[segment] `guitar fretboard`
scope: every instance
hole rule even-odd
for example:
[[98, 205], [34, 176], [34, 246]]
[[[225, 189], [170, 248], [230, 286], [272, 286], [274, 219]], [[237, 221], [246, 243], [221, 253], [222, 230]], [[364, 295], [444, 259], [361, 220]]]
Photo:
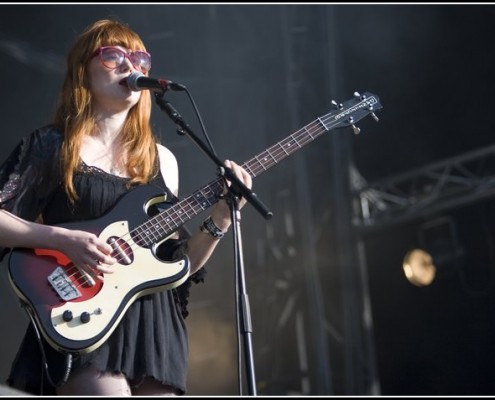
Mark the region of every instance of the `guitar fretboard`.
[[[334, 111], [316, 119], [291, 135], [275, 144], [258, 155], [247, 161], [242, 165], [252, 177], [256, 177], [317, 138], [324, 133], [330, 130], [351, 125], [372, 112], [381, 108], [377, 97], [369, 93], [366, 93], [358, 99], [349, 100]], [[134, 239], [139, 245], [147, 247], [162, 240], [170, 235], [186, 222], [215, 204], [223, 190], [223, 178], [219, 177], [157, 215], [138, 227], [132, 232]]]

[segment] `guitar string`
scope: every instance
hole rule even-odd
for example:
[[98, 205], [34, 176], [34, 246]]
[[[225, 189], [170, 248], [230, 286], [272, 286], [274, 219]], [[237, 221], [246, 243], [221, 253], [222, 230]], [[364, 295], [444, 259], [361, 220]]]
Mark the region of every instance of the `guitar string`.
[[[288, 155], [295, 151], [293, 148], [289, 154], [286, 150], [287, 146], [283, 146], [280, 144], [295, 142], [299, 148], [312, 141], [323, 132], [330, 130], [341, 123], [334, 121], [333, 126], [330, 124], [325, 124], [335, 115], [335, 111], [315, 120], [288, 137], [269, 148], [263, 154], [275, 155], [277, 149], [280, 150], [278, 158], [275, 158], [273, 163], [268, 168], [262, 167], [263, 171], [267, 169]], [[188, 207], [193, 196], [189, 196], [189, 197], [178, 203], [174, 206], [172, 206], [172, 211], [177, 208], [182, 211], [186, 211], [187, 207], [181, 207], [184, 202]], [[253, 176], [254, 177], [257, 175], [253, 169], [248, 165], [256, 160], [258, 165], [262, 165], [257, 156], [244, 164]], [[162, 217], [161, 213], [160, 215], [143, 224], [142, 226], [151, 225], [145, 229], [144, 233], [147, 233], [151, 229], [154, 224], [153, 220], [158, 217]], [[305, 140], [297, 139], [297, 135], [305, 132], [309, 133], [309, 139]], [[171, 233], [181, 225], [179, 223], [168, 227], [170, 232]], [[204, 207], [199, 207], [199, 211], [195, 210], [193, 206], [193, 210], [196, 214], [205, 209]], [[337, 111], [341, 114], [347, 109], [344, 107]], [[221, 180], [219, 179], [212, 183], [218, 185]], [[187, 212], [186, 213], [186, 222], [190, 217]], [[176, 213], [177, 216], [183, 216], [182, 212]], [[308, 134], [305, 134], [301, 137], [308, 138]], [[316, 131], [311, 132], [310, 130], [316, 127]], [[159, 239], [167, 235], [160, 235]], [[136, 231], [141, 228], [137, 227], [134, 231]], [[204, 188], [207, 188], [212, 185], [208, 185]], [[284, 157], [279, 156], [283, 153]], [[365, 114], [371, 113], [371, 109], [370, 111]], [[157, 225], [162, 228], [161, 224]], [[323, 128], [319, 126], [323, 124]], [[121, 239], [125, 240], [123, 236]], [[363, 101], [359, 102], [363, 104]], [[129, 234], [132, 234], [132, 230]], [[182, 223], [185, 222], [181, 220]], [[172, 213], [166, 212], [170, 214]]]
[[[208, 197], [203, 191], [211, 190], [217, 197], [224, 178], [219, 178], [193, 194], [180, 201], [167, 210], [120, 237], [116, 241], [124, 255], [116, 257], [117, 263], [124, 261], [130, 255], [126, 252], [128, 248], [131, 255], [136, 248], [142, 248], [141, 244], [148, 246], [157, 243], [156, 239], [163, 240], [177, 229], [186, 221], [213, 205], [216, 201], [211, 202]], [[328, 123], [335, 113], [329, 113], [324, 116], [318, 118], [296, 131], [291, 135], [270, 147], [260, 154], [245, 162], [243, 166], [254, 178], [297, 150], [312, 141], [323, 133], [331, 130], [341, 123], [336, 122]], [[157, 235], [154, 241], [148, 242], [146, 237], [141, 236], [153, 234], [160, 229], [164, 232]], [[85, 281], [77, 286], [80, 287], [89, 281], [74, 264], [76, 271], [68, 276], [73, 277], [79, 272]], [[200, 193], [207, 203], [195, 201], [194, 197]], [[180, 223], [175, 222], [185, 214], [186, 219]], [[132, 237], [137, 238], [136, 242], [131, 241]], [[126, 243], [124, 250], [121, 243]], [[162, 218], [162, 224], [157, 220]], [[297, 147], [292, 147], [293, 142]], [[340, 114], [345, 110], [339, 110]], [[162, 215], [167, 213], [168, 217]], [[162, 226], [167, 225], [166, 229]], [[141, 228], [142, 232], [138, 232]]]

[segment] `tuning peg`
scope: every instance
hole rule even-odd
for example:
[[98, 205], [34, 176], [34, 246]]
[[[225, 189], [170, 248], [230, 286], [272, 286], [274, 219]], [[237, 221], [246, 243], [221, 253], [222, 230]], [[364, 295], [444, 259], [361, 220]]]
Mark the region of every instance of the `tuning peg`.
[[355, 91], [353, 95], [355, 96], [353, 97], [360, 98], [358, 99], [363, 100], [367, 98], [367, 97], [364, 93], [362, 96], [359, 92]]
[[[370, 114], [377, 123], [379, 120], [379, 119], [374, 112], [371, 112]], [[373, 110], [374, 106], [373, 108], [373, 105], [370, 104], [368, 107], [368, 110], [371, 110], [369, 111]]]
[[331, 103], [336, 109], [341, 109], [343, 108], [343, 104], [341, 102], [340, 104], [338, 103], [334, 100], [332, 100]]
[[351, 116], [349, 119], [349, 123], [351, 124], [354, 134], [356, 135], [360, 133], [360, 128], [357, 127], [354, 123], [354, 118]]

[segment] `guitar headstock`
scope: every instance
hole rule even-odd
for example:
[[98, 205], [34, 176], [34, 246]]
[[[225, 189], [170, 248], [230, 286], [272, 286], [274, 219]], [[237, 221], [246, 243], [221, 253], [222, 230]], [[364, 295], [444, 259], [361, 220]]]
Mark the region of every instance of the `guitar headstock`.
[[379, 120], [374, 111], [380, 110], [382, 106], [378, 97], [370, 92], [366, 92], [362, 94], [354, 91], [354, 97], [342, 103], [338, 103], [333, 100], [332, 103], [334, 110], [322, 118], [321, 121], [327, 130], [349, 126], [352, 126], [355, 134], [359, 134], [360, 130], [355, 124], [364, 117], [370, 115], [377, 121]]

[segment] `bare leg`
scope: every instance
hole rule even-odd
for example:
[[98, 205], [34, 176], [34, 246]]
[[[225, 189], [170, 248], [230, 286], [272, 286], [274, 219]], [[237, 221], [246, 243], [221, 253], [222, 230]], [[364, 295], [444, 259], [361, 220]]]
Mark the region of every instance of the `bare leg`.
[[178, 390], [168, 385], [164, 385], [156, 380], [152, 378], [144, 378], [142, 382], [137, 386], [132, 388], [132, 395], [139, 396], [176, 396], [180, 394]]
[[121, 374], [101, 372], [91, 365], [89, 367], [78, 370], [72, 373], [69, 377], [68, 382], [57, 389], [57, 394], [63, 396], [131, 396], [131, 390], [128, 382], [125, 376]]

